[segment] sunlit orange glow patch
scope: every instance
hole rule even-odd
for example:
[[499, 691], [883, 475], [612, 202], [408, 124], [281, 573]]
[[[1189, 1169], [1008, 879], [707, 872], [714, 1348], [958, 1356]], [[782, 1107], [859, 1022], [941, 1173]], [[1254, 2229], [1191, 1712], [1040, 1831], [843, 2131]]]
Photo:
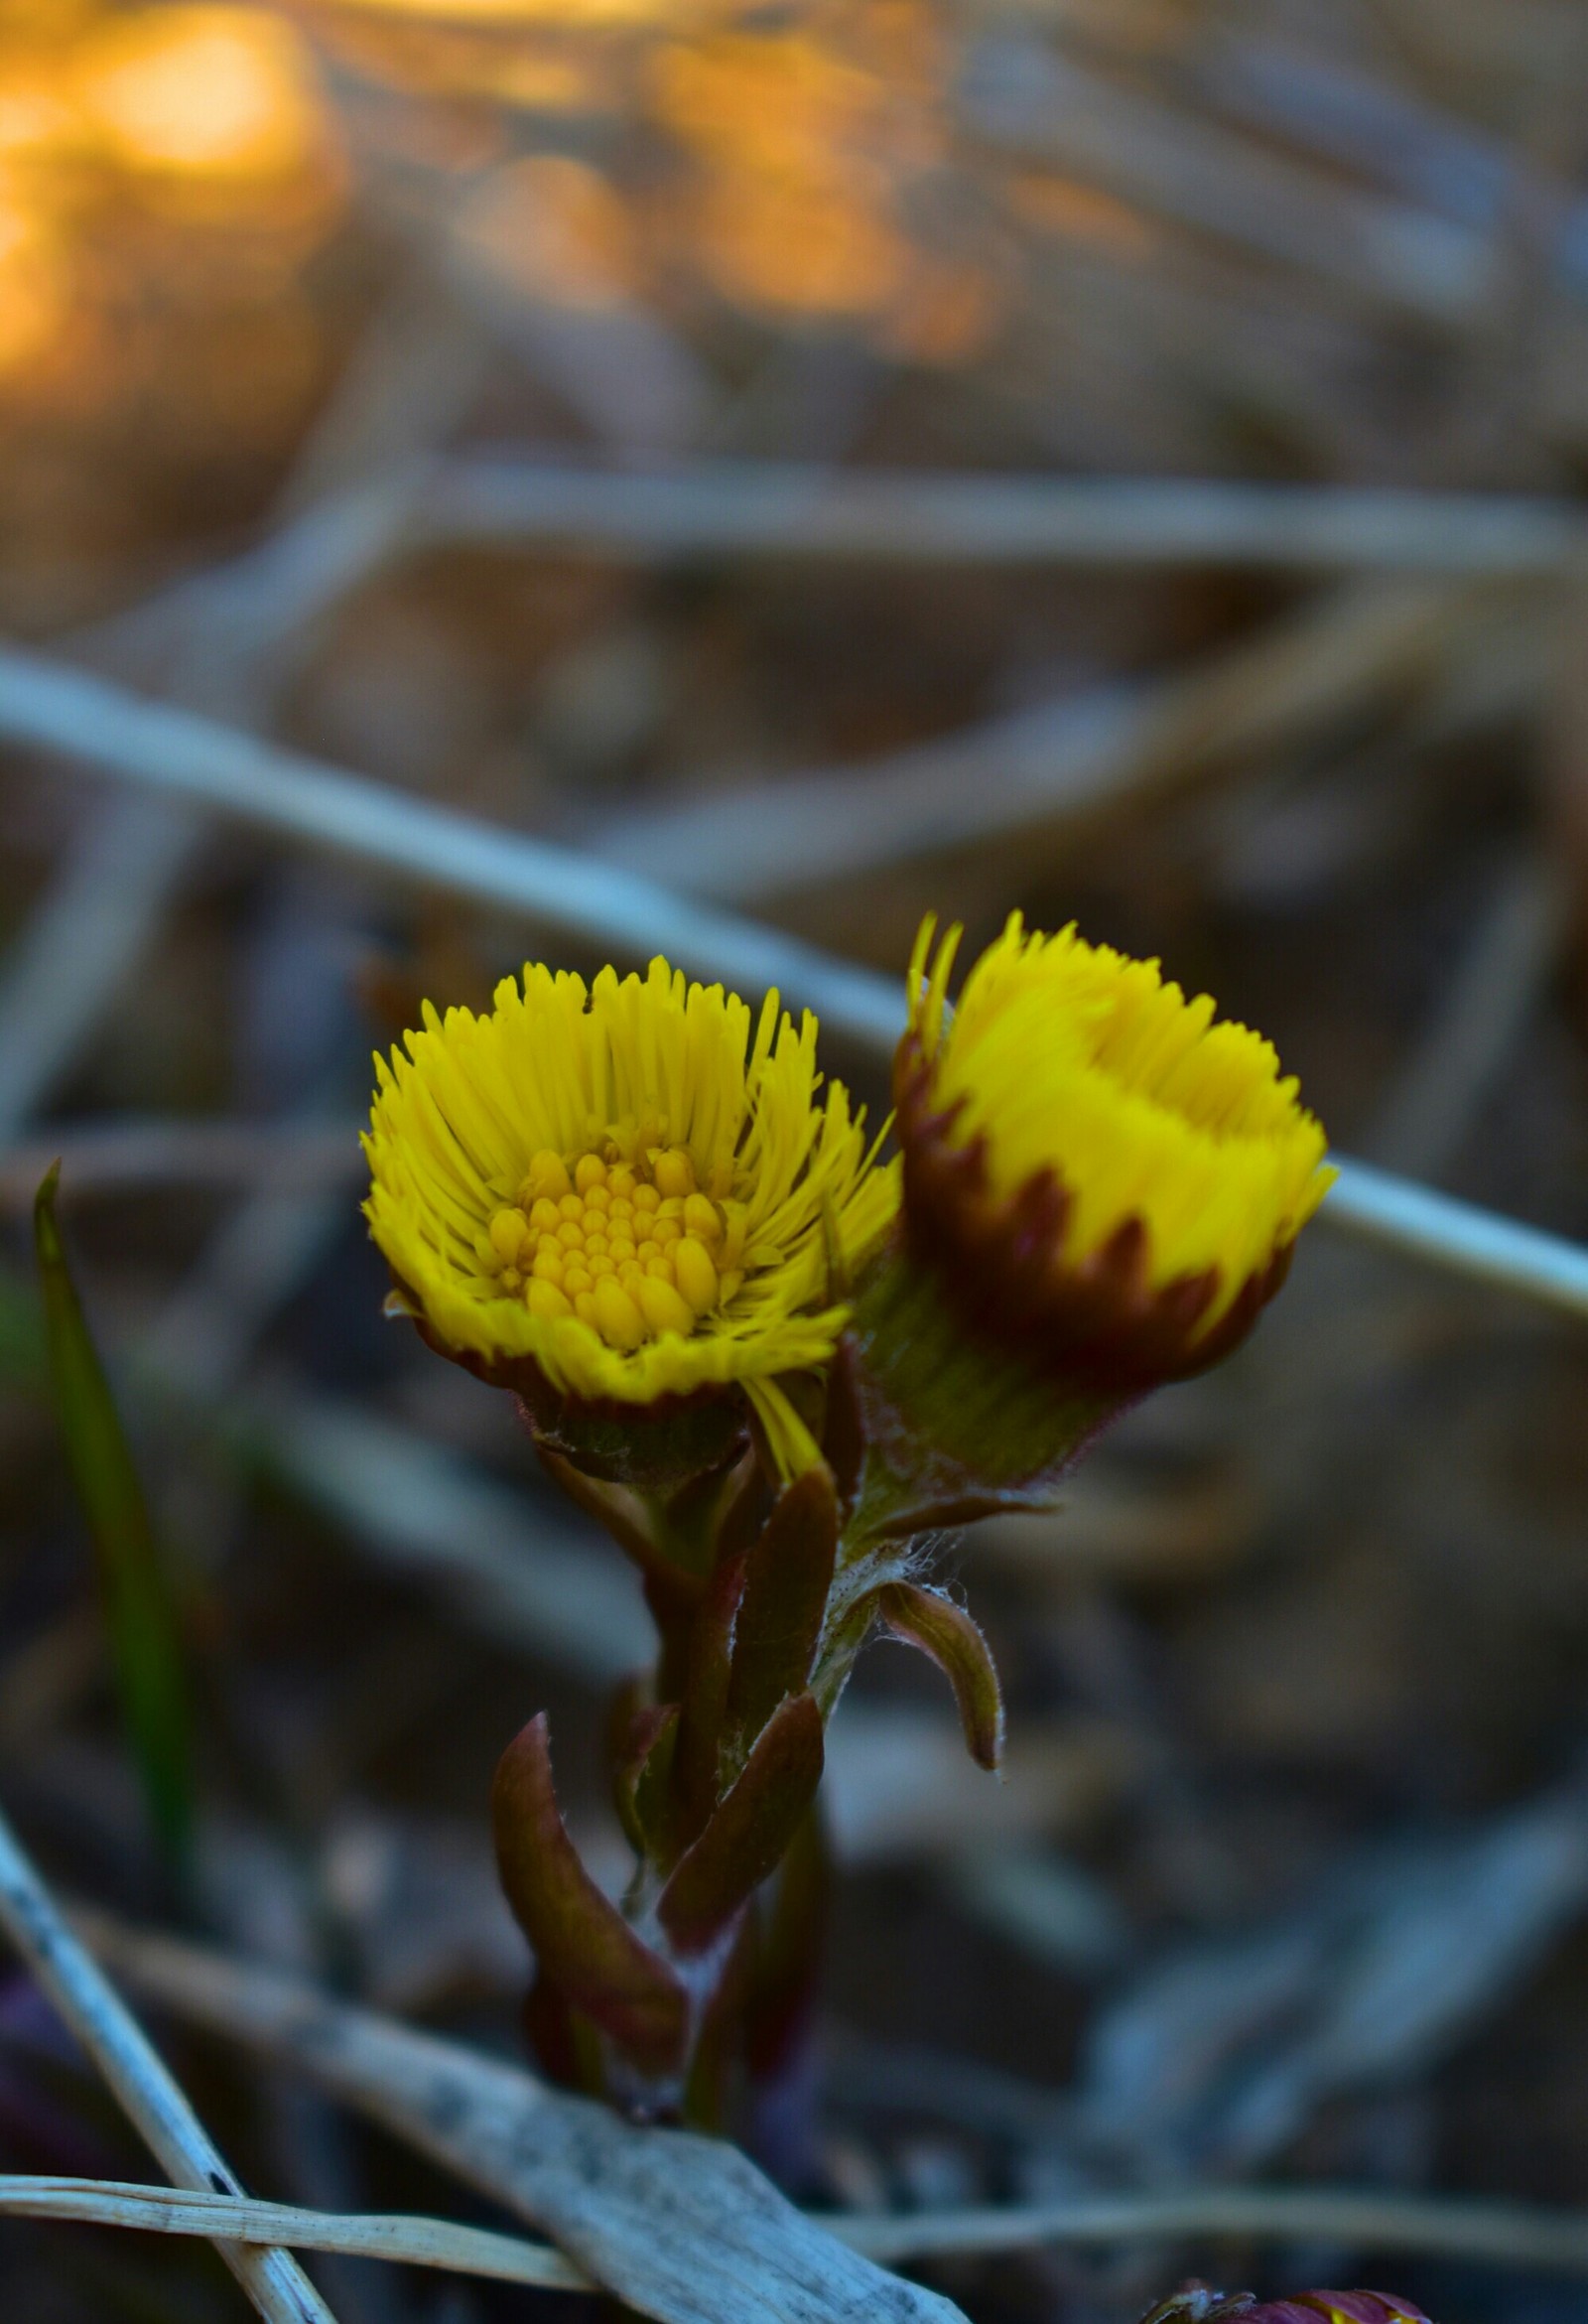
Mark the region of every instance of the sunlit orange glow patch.
[[704, 266], [723, 293], [740, 304], [793, 315], [867, 315], [887, 307], [910, 275], [912, 250], [896, 219], [895, 179], [933, 159], [936, 135], [931, 114], [916, 101], [902, 102], [891, 82], [802, 34], [728, 35], [695, 45], [671, 43], [652, 68], [652, 106], [655, 118], [706, 165], [705, 183], [687, 208]]
[[638, 267], [629, 215], [620, 198], [596, 171], [571, 158], [547, 155], [523, 159], [498, 170], [469, 206], [461, 226], [463, 240], [512, 286], [537, 298], [580, 307], [607, 307], [630, 295]]
[[860, 173], [762, 178], [748, 172], [716, 176], [698, 205], [697, 224], [706, 265], [724, 294], [746, 305], [797, 314], [867, 314], [887, 304], [904, 281], [910, 261], [910, 248], [889, 220], [875, 187]]
[[594, 70], [569, 59], [515, 53], [503, 58], [487, 77], [489, 92], [508, 104], [534, 111], [592, 111], [602, 107], [602, 92]]
[[696, 0], [326, 0], [328, 12], [393, 17], [442, 24], [510, 28], [516, 25], [562, 24], [571, 28], [654, 24], [676, 26], [718, 12]]
[[0, 191], [0, 383], [10, 383], [33, 368], [63, 339], [70, 318], [70, 268], [66, 251], [44, 222]]
[[887, 89], [876, 77], [813, 42], [797, 36], [753, 37], [730, 35], [700, 45], [672, 44], [656, 61], [653, 85], [656, 116], [686, 143], [717, 158], [749, 163], [764, 173], [804, 172], [825, 167], [844, 149], [875, 151], [891, 127]]
[[30, 70], [19, 67], [14, 60], [0, 60], [0, 160], [12, 164], [56, 160], [80, 140], [81, 130], [77, 112], [43, 69]]
[[77, 53], [77, 82], [81, 102], [112, 159], [136, 173], [248, 185], [293, 179], [323, 161], [331, 134], [309, 50], [299, 34], [279, 18], [251, 9], [204, 5], [181, 5], [143, 11], [108, 21]]

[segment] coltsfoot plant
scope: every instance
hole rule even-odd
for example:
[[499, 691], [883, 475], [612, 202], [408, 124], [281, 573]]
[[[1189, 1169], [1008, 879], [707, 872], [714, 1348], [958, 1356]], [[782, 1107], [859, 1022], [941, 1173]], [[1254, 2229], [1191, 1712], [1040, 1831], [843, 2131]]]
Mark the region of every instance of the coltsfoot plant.
[[623, 1689], [609, 1725], [612, 1788], [636, 1862], [621, 1905], [607, 1899], [579, 1859], [558, 1813], [545, 1716], [532, 1719], [503, 1754], [493, 1790], [502, 1883], [537, 1959], [530, 2022], [548, 2068], [638, 2113], [719, 2122], [736, 2079], [776, 2080], [809, 1998], [823, 1876], [816, 1811], [827, 1725], [865, 1638], [879, 1624], [931, 1655], [952, 1682], [972, 1754], [995, 1768], [1003, 1732], [998, 1678], [976, 1622], [924, 1570], [922, 1536], [995, 1510], [1050, 1505], [1061, 1478], [1102, 1426], [1153, 1387], [1203, 1368], [1238, 1345], [1282, 1281], [1295, 1239], [1330, 1184], [1324, 1138], [1268, 1044], [1141, 963], [1064, 932], [1030, 934], [1015, 915], [949, 1000], [959, 932], [920, 931], [893, 1077], [898, 1154], [884, 1160], [843, 1087], [817, 1072], [817, 1024], [690, 982], [658, 959], [644, 976], [581, 978], [534, 964], [498, 989], [490, 1015], [433, 1011], [377, 1070], [366, 1216], [392, 1271], [391, 1311], [411, 1317], [430, 1346], [514, 1395], [547, 1469], [636, 1563], [659, 1638], [655, 1667]]

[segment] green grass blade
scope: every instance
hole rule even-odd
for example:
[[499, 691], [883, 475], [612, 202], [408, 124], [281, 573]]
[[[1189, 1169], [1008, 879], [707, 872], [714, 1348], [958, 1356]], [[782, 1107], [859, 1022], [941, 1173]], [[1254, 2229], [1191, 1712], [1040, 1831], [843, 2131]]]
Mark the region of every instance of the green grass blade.
[[31, 1393], [43, 1387], [46, 1373], [46, 1345], [42, 1310], [31, 1282], [25, 1282], [8, 1268], [0, 1269], [0, 1389]]
[[69, 1270], [56, 1215], [59, 1162], [45, 1175], [35, 1200], [35, 1228], [50, 1374], [73, 1479], [88, 1522], [126, 1722], [158, 1841], [175, 1870], [186, 1866], [193, 1824], [193, 1784], [188, 1702], [176, 1616], [136, 1467]]

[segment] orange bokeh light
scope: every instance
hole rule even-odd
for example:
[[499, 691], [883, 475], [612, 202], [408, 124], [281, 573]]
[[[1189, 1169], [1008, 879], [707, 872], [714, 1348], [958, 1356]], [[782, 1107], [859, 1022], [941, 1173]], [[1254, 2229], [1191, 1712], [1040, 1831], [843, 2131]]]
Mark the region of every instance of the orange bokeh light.
[[909, 246], [891, 223], [876, 184], [855, 170], [793, 177], [760, 176], [752, 172], [714, 175], [693, 214], [708, 269], [724, 293], [750, 306], [807, 316], [872, 313], [887, 304], [905, 280], [910, 260]]
[[495, 29], [554, 24], [571, 28], [639, 25], [666, 25], [673, 28], [719, 10], [701, 0], [329, 0], [329, 9], [353, 14], [415, 20], [440, 26], [480, 27]]
[[797, 316], [874, 314], [889, 306], [910, 275], [913, 251], [896, 215], [895, 181], [932, 157], [931, 115], [891, 80], [803, 34], [747, 35], [733, 33], [696, 44], [671, 43], [654, 62], [651, 85], [653, 114], [704, 166], [704, 181], [684, 207], [706, 268], [724, 295], [752, 307]]
[[138, 174], [249, 186], [294, 179], [323, 162], [331, 138], [311, 53], [299, 34], [279, 18], [252, 9], [205, 5], [181, 5], [112, 18], [83, 42], [76, 53], [74, 75], [79, 103], [111, 159]]
[[68, 253], [47, 223], [21, 202], [0, 189], [0, 382], [9, 382], [34, 368], [64, 338], [71, 315], [71, 277]]
[[765, 173], [803, 173], [830, 165], [836, 153], [850, 146], [875, 151], [890, 124], [889, 90], [875, 76], [800, 35], [757, 37], [730, 35], [703, 44], [672, 44], [657, 58], [653, 79], [656, 116], [688, 145], [715, 158], [746, 162]]
[[545, 155], [522, 159], [498, 169], [468, 206], [461, 228], [464, 239], [501, 279], [533, 297], [576, 307], [607, 307], [630, 296], [639, 267], [628, 208], [603, 177], [590, 166], [568, 157]]
[[13, 165], [55, 160], [82, 142], [82, 127], [77, 110], [41, 65], [30, 68], [8, 61], [4, 80], [0, 84], [0, 158]]

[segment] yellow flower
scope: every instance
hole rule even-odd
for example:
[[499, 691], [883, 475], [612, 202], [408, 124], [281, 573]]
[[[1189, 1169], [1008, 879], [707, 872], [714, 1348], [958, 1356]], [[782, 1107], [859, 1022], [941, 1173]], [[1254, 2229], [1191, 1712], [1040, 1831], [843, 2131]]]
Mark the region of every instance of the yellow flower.
[[946, 994], [961, 931], [952, 928], [933, 954], [934, 921], [922, 925], [909, 972], [910, 1022], [895, 1068], [911, 1238], [972, 1278], [965, 1288], [989, 1311], [1000, 1299], [1017, 1327], [1160, 1378], [1198, 1366], [1235, 1343], [1281, 1279], [1295, 1238], [1333, 1181], [1324, 1135], [1267, 1041], [1163, 979], [1159, 967], [1084, 941], [1071, 926], [1052, 936], [1026, 931], [1018, 913], [973, 967], [952, 1012]]
[[365, 1148], [373, 1182], [364, 1213], [398, 1284], [397, 1299], [443, 1349], [512, 1387], [535, 1374], [567, 1398], [636, 1406], [736, 1384], [752, 1402], [784, 1466], [802, 1465], [812, 1451], [777, 1378], [827, 1362], [849, 1312], [833, 1290], [882, 1237], [897, 1206], [896, 1166], [879, 1167], [841, 1083], [817, 1104], [816, 1022], [808, 1013], [798, 1030], [769, 994], [757, 1021], [739, 998], [692, 983], [657, 958], [644, 978], [603, 968], [593, 983], [534, 964], [498, 986], [490, 1015], [424, 1007], [424, 1027], [376, 1063], [377, 1087]]

